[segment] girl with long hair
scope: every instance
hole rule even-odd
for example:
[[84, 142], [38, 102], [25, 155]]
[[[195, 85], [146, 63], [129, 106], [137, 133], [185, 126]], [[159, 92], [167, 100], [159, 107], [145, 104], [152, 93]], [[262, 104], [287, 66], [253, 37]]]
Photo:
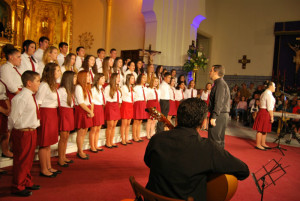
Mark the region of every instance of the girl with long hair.
[[105, 146], [108, 148], [119, 147], [112, 141], [114, 140], [115, 130], [117, 123], [121, 118], [120, 109], [120, 105], [122, 102], [122, 96], [121, 91], [119, 87], [120, 78], [118, 74], [116, 73], [112, 73], [109, 84], [105, 88], [104, 92], [106, 101], [105, 112], [105, 118], [107, 122], [106, 137], [106, 142]]
[[77, 153], [77, 157], [84, 160], [88, 160], [89, 159], [89, 155], [83, 152], [83, 144], [86, 133], [87, 135], [88, 128], [92, 127], [93, 123], [92, 119], [94, 116], [94, 105], [92, 102], [92, 97], [89, 84], [90, 82], [90, 77], [89, 72], [84, 71], [80, 71], [77, 76], [77, 83], [75, 89], [75, 126], [78, 130], [77, 131], [77, 136], [76, 140], [78, 149]]
[[124, 82], [124, 74], [122, 69], [123, 65], [123, 61], [122, 58], [118, 57], [114, 60], [113, 68], [113, 72], [119, 74], [120, 78], [120, 80], [119, 87], [121, 88], [123, 86]]
[[160, 85], [162, 83], [163, 79], [163, 73], [162, 75], [163, 71], [163, 66], [162, 65], [158, 65], [155, 71], [156, 77], [158, 77], [160, 81]]
[[142, 120], [148, 118], [148, 114], [145, 110], [147, 107], [147, 97], [146, 99], [147, 90], [144, 86], [146, 82], [146, 75], [142, 74], [140, 74], [137, 79], [136, 84], [136, 85], [134, 88], [135, 93], [134, 98], [134, 112], [133, 119], [134, 119], [132, 131], [133, 136], [133, 140], [136, 142], [140, 142], [143, 141], [140, 137], [140, 131]]
[[177, 109], [175, 101], [176, 100], [175, 87], [175, 78], [173, 77], [171, 77], [169, 92], [170, 96], [169, 105], [169, 112], [167, 117], [170, 122], [172, 118], [172, 117], [177, 115]]
[[198, 97], [197, 96], [197, 90], [195, 88], [195, 81], [193, 80], [191, 80], [188, 85], [187, 89], [185, 91], [185, 99], [192, 98]]
[[82, 71], [83, 70], [89, 73], [90, 78], [89, 81], [90, 79], [90, 84], [92, 84], [93, 83], [95, 74], [98, 72], [97, 66], [95, 61], [95, 57], [91, 55], [87, 55], [84, 60], [82, 64], [82, 66], [79, 71]]
[[43, 75], [43, 72], [44, 68], [47, 63], [56, 63], [58, 65], [57, 57], [58, 55], [58, 49], [56, 47], [52, 46], [49, 47], [45, 50], [42, 58], [42, 62], [39, 62], [39, 72], [42, 78]]
[[123, 85], [121, 89], [122, 93], [122, 99], [121, 112], [121, 116], [122, 122], [120, 130], [121, 134], [122, 141], [121, 144], [124, 145], [128, 144], [132, 144], [132, 142], [128, 140], [129, 129], [131, 121], [133, 117], [133, 107], [134, 99], [133, 101], [134, 93], [135, 93], [133, 89], [134, 83], [135, 83], [135, 79], [133, 74], [127, 74], [126, 79], [125, 85]]
[[103, 151], [103, 149], [98, 147], [99, 134], [101, 127], [104, 123], [104, 109], [105, 101], [103, 85], [105, 84], [105, 77], [103, 73], [96, 73], [94, 79], [91, 90], [93, 98], [94, 108], [93, 126], [90, 131], [89, 135], [90, 151], [94, 153], [96, 153], [99, 151]]
[[69, 53], [66, 57], [62, 66], [61, 65], [61, 70], [63, 74], [66, 71], [72, 71], [76, 73], [78, 73], [78, 71], [76, 67], [74, 67], [76, 59], [76, 55], [73, 53]]
[[[203, 92], [201, 94], [200, 99], [206, 102], [207, 106], [209, 105], [209, 99], [212, 86], [212, 84], [211, 83], [207, 83], [205, 87], [205, 91], [204, 89]], [[208, 112], [207, 116], [208, 117], [203, 120], [202, 129], [207, 130], [208, 130], [208, 123], [209, 121], [210, 113]]]
[[50, 146], [58, 142], [58, 134], [59, 130], [58, 123], [58, 116], [57, 112], [58, 104], [58, 97], [56, 81], [58, 79], [61, 77], [61, 73], [60, 68], [57, 63], [47, 63], [43, 71], [43, 75], [41, 81], [39, 89], [36, 95], [36, 101], [40, 108], [40, 127], [38, 127], [38, 141], [39, 149], [38, 153], [41, 167], [40, 175], [47, 177], [54, 177], [62, 171], [51, 168], [51, 151]]
[[147, 71], [147, 79], [146, 86], [149, 86], [151, 81], [153, 77], [156, 77], [156, 75], [154, 71], [154, 66], [155, 65], [151, 64], [149, 66], [148, 64]]
[[30, 40], [25, 40], [23, 43], [22, 47], [23, 47], [21, 58], [21, 65], [20, 67], [22, 72], [29, 70], [37, 72], [39, 71], [38, 62], [33, 56], [35, 52], [36, 48], [36, 44], [34, 41]]
[[183, 84], [186, 85], [186, 79], [184, 74], [181, 74], [178, 78], [178, 83], [181, 82], [185, 83]]
[[[114, 62], [112, 58], [108, 57], [105, 57], [103, 61], [102, 67], [103, 69], [103, 75], [104, 73], [106, 83], [107, 83], [109, 83], [110, 75], [111, 77], [113, 62]], [[104, 88], [106, 85], [108, 84], [105, 84]]]
[[[156, 77], [153, 77], [150, 82], [150, 84], [147, 90], [147, 95], [146, 93], [147, 101], [147, 108], [155, 107], [159, 112], [161, 111], [160, 106], [160, 101], [159, 103], [160, 98], [159, 81], [160, 80]], [[157, 121], [148, 115], [148, 118], [146, 126], [147, 138], [148, 139], [149, 139], [153, 136], [155, 132], [155, 128]]]
[[124, 77], [127, 77], [128, 74], [133, 74], [136, 82], [137, 78], [137, 75], [135, 71], [135, 63], [132, 61], [131, 60], [128, 64], [128, 70], [125, 72]]
[[138, 60], [136, 63], [136, 66], [135, 71], [137, 75], [144, 74], [145, 74], [143, 66], [143, 61], [142, 60]]
[[70, 132], [71, 131], [75, 129], [74, 110], [75, 98], [74, 100], [75, 85], [77, 81], [77, 75], [72, 71], [67, 71], [63, 74], [60, 86], [61, 87], [57, 90], [58, 94], [58, 101], [59, 105], [58, 109], [59, 115], [59, 124], [60, 138], [58, 144], [58, 160], [57, 164], [62, 167], [66, 167], [70, 166], [68, 164], [73, 162], [73, 161], [66, 158], [66, 152], [67, 144]]

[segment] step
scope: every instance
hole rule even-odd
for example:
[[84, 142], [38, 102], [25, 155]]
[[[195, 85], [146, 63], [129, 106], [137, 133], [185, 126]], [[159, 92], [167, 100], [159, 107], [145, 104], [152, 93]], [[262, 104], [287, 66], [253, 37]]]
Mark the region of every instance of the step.
[[[77, 152], [77, 148], [76, 141], [77, 132], [74, 132], [70, 134], [67, 146], [66, 154]], [[13, 161], [12, 159], [0, 157], [0, 168], [11, 166], [13, 165]], [[98, 146], [102, 146], [105, 145], [106, 138], [105, 137], [105, 130], [107, 129], [102, 129], [101, 128], [98, 142]], [[114, 139], [114, 143], [118, 143], [122, 141], [121, 140], [120, 127], [116, 127]], [[58, 154], [58, 143], [57, 143], [51, 146], [51, 157], [57, 156]], [[90, 148], [89, 143], [89, 133], [88, 132], [84, 140], [83, 149], [86, 150]], [[141, 131], [140, 136], [145, 138], [146, 134], [146, 123], [141, 124]], [[128, 139], [131, 140], [132, 138], [132, 126], [130, 126], [129, 134]], [[34, 160], [38, 160], [38, 149], [36, 149], [35, 152], [35, 156]], [[2, 154], [2, 151], [0, 147], [0, 151]]]

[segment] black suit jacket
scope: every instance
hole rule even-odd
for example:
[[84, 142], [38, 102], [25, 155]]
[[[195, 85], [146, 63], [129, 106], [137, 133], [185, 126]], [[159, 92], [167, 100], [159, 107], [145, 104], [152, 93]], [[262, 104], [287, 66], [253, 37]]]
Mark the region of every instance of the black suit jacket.
[[146, 188], [158, 194], [173, 198], [182, 199], [186, 199], [190, 196], [196, 200], [206, 200], [206, 185], [207, 175], [214, 173], [225, 173], [234, 175], [241, 180], [247, 178], [249, 175], [249, 170], [247, 165], [240, 160], [234, 157], [228, 152], [221, 148], [213, 142], [205, 138], [201, 138], [195, 129], [179, 127], [174, 128], [176, 129], [159, 133], [153, 136], [148, 145], [146, 151], [144, 158], [145, 163], [150, 169], [149, 181], [146, 186]]

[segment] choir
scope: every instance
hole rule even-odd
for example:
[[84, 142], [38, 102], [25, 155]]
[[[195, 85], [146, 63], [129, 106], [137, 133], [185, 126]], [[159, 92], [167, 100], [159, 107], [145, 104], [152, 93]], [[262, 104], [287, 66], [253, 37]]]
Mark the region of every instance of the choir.
[[[145, 71], [143, 61], [139, 60], [135, 62], [126, 58], [124, 66], [122, 58], [116, 56], [116, 49], [110, 49], [110, 56], [105, 57], [105, 50], [101, 48], [97, 50], [97, 57], [90, 55], [85, 55], [84, 47], [77, 47], [76, 54], [68, 52], [68, 44], [64, 42], [59, 43], [59, 49], [53, 46], [49, 46], [49, 38], [41, 37], [39, 41], [39, 47], [36, 51], [36, 43], [31, 40], [25, 40], [22, 47], [22, 54], [15, 47], [8, 46], [4, 48], [7, 62], [0, 67], [0, 126], [1, 130], [0, 135], [3, 157], [13, 157], [14, 161], [13, 180], [13, 193], [20, 196], [28, 196], [32, 194], [31, 190], [36, 190], [40, 187], [34, 184], [30, 173], [36, 145], [40, 148], [38, 152], [40, 164], [40, 176], [52, 178], [63, 172], [53, 168], [51, 164], [51, 151], [50, 146], [58, 142], [58, 159], [57, 164], [61, 167], [67, 167], [75, 161], [67, 159], [66, 152], [68, 139], [71, 131], [77, 130], [76, 142], [78, 150], [77, 157], [83, 160], [88, 160], [90, 156], [84, 150], [83, 145], [84, 139], [89, 129], [89, 136], [90, 154], [105, 150], [98, 145], [100, 129], [106, 123], [106, 140], [105, 147], [109, 149], [119, 147], [114, 141], [116, 124], [121, 120], [121, 145], [133, 144], [128, 137], [130, 125], [133, 119], [132, 134], [132, 141], [137, 142], [143, 141], [140, 135], [142, 121], [146, 121], [147, 140], [157, 132], [165, 129], [163, 125], [157, 125], [157, 120], [153, 119], [144, 109], [154, 107], [170, 119], [176, 116], [178, 107], [181, 100], [198, 96], [194, 81], [190, 82], [186, 90], [185, 83], [185, 77], [176, 78], [176, 70], [171, 70], [172, 74], [164, 71], [163, 65], [158, 66], [155, 71], [154, 65], [148, 65]], [[13, 143], [13, 154], [9, 149], [9, 137]]]

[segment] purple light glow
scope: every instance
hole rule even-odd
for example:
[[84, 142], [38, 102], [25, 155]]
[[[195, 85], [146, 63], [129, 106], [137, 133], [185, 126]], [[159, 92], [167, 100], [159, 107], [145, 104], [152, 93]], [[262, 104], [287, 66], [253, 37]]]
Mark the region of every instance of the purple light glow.
[[199, 15], [195, 17], [192, 23], [192, 25], [196, 28], [198, 28], [201, 22], [205, 19], [207, 18], [203, 17], [205, 16]]

